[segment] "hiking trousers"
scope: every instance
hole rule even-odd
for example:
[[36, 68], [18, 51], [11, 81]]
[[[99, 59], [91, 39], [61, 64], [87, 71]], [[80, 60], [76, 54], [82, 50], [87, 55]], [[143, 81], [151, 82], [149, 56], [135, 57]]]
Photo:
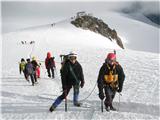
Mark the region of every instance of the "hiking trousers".
[[[52, 78], [54, 78], [54, 68], [52, 67], [47, 69], [48, 77], [51, 77], [51, 74], [52, 72]], [[51, 73], [49, 72], [51, 71]]]
[[113, 100], [115, 96], [116, 91], [112, 89], [109, 85], [108, 85], [104, 87], [105, 91], [105, 95], [106, 97], [104, 103], [106, 107], [113, 107], [112, 104]]
[[[72, 87], [73, 86], [68, 86], [68, 88], [67, 86], [65, 90], [64, 88], [62, 95], [59, 96], [52, 105], [52, 106], [57, 107], [63, 100], [64, 99], [66, 98], [69, 92]], [[78, 102], [79, 92], [79, 85], [74, 85], [73, 88], [73, 100], [74, 104]]]

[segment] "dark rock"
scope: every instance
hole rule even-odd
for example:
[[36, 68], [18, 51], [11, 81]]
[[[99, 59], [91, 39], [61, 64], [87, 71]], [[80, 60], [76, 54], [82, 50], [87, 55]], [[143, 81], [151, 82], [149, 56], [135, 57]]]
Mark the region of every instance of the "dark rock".
[[76, 19], [70, 22], [77, 27], [79, 27], [86, 30], [90, 30], [96, 33], [103, 35], [105, 37], [106, 37], [112, 41], [116, 41], [117, 45], [118, 44], [123, 50], [124, 48], [123, 44], [115, 29], [111, 30], [113, 29], [109, 28], [109, 26], [100, 19], [97, 18], [92, 16], [91, 14], [87, 14], [84, 12], [78, 12], [77, 15], [77, 17], [75, 18]]

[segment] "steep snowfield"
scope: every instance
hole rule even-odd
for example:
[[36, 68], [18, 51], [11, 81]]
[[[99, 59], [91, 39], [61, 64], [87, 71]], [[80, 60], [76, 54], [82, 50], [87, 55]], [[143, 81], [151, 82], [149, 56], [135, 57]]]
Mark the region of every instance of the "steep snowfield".
[[[2, 64], [3, 62], [2, 73], [3, 75], [1, 85], [1, 96], [2, 102], [1, 106], [2, 110], [2, 119], [75, 119], [94, 119], [92, 120], [104, 119], [159, 119], [159, 63], [159, 58], [157, 53], [151, 53], [151, 49], [155, 52], [157, 48], [152, 46], [149, 41], [144, 43], [144, 39], [152, 38], [156, 37], [154, 31], [157, 32], [157, 28], [117, 15], [113, 14], [113, 16], [107, 17], [106, 22], [111, 26], [116, 26], [115, 29], [117, 29], [121, 36], [125, 37], [127, 42], [126, 45], [129, 49], [122, 50], [114, 43], [99, 35], [92, 32], [79, 29], [73, 26], [67, 21], [59, 23], [52, 27], [48, 25], [42, 27], [27, 29], [22, 31], [3, 34], [3, 43], [2, 45], [3, 55]], [[114, 48], [117, 49], [117, 59], [123, 67], [126, 75], [122, 94], [119, 105], [119, 94], [117, 94], [114, 100], [114, 106], [120, 111], [114, 112], [105, 112], [101, 113], [100, 108], [100, 101], [98, 97], [98, 92], [97, 87], [94, 89], [100, 67], [103, 63], [107, 53], [112, 52]], [[59, 71], [60, 67], [60, 59], [59, 55], [67, 53], [72, 50], [76, 51], [78, 55], [78, 61], [82, 64], [85, 80], [85, 84], [84, 88], [80, 90], [80, 99], [84, 106], [77, 108], [72, 105], [72, 90], [68, 97], [69, 100], [68, 105], [68, 112], [64, 112], [64, 102], [52, 113], [48, 112], [49, 107], [60, 93], [61, 95], [61, 83]], [[22, 57], [27, 58], [30, 56], [36, 56], [38, 60], [42, 63], [41, 70], [41, 77], [38, 84], [34, 87], [23, 78], [23, 75], [19, 75], [18, 67], [18, 63]], [[57, 68], [55, 73], [57, 78], [50, 80], [47, 76], [44, 64], [44, 60], [48, 51], [51, 51], [55, 57], [56, 64]], [[140, 32], [140, 37], [143, 41], [139, 43], [133, 41], [133, 39], [127, 39], [127, 37], [137, 39], [138, 30]], [[25, 41], [28, 43], [35, 40], [35, 44], [21, 44], [21, 41]], [[140, 43], [142, 47], [147, 52], [140, 52], [138, 46]], [[130, 44], [132, 43], [135, 50], [131, 50], [132, 48]], [[157, 45], [155, 41], [153, 45]], [[91, 95], [90, 94], [92, 90], [94, 90]], [[132, 33], [136, 35], [133, 37]], [[137, 28], [136, 26], [142, 26]], [[148, 42], [149, 42], [150, 46], [148, 46]], [[140, 30], [143, 28], [143, 31]]]
[[153, 26], [158, 27], [158, 25], [157, 24], [153, 22], [144, 15], [143, 13], [140, 12], [136, 13], [127, 13], [129, 14], [125, 13], [123, 13], [121, 14], [132, 19], [134, 19], [148, 24]]
[[[114, 28], [121, 37], [126, 43], [126, 48], [128, 48], [134, 50], [150, 52], [159, 53], [159, 35], [160, 33], [159, 28], [153, 26], [133, 19], [128, 17], [123, 14], [114, 13], [112, 12], [108, 12], [110, 13], [106, 13], [106, 15], [95, 14], [95, 16], [97, 16], [103, 20], [112, 28]], [[144, 19], [145, 21], [145, 18], [139, 18], [140, 19]], [[138, 19], [138, 17], [136, 18]]]

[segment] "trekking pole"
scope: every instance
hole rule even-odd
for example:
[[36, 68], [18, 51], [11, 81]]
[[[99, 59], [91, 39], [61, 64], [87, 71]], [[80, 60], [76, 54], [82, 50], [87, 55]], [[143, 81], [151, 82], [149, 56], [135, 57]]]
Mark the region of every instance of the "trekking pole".
[[[103, 98], [101, 101], [101, 112], [103, 112]], [[103, 92], [105, 90], [103, 89], [102, 89]], [[104, 88], [104, 84], [103, 87]]]
[[60, 55], [61, 61], [62, 63], [62, 55]]
[[103, 112], [103, 100], [101, 100], [101, 112]]
[[65, 92], [65, 112], [67, 112], [67, 92], [66, 94], [67, 90], [63, 91]]
[[116, 50], [114, 48], [114, 51], [113, 51], [116, 56]]
[[56, 75], [58, 75], [57, 72], [56, 66], [55, 69], [54, 67]]
[[119, 92], [119, 101], [118, 108], [118, 112], [120, 109], [120, 96], [122, 96], [121, 92], [120, 94]]

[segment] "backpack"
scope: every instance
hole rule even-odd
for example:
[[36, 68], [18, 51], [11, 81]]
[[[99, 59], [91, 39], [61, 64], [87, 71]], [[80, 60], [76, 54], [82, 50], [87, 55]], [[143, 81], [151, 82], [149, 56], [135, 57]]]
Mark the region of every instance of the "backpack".
[[51, 58], [46, 58], [45, 62], [46, 68], [50, 68], [55, 67], [55, 64], [54, 57], [49, 57]]
[[26, 70], [25, 69], [26, 62], [21, 62], [20, 65], [21, 72], [22, 71]]
[[107, 63], [107, 67], [109, 71], [109, 74], [108, 75], [104, 75], [104, 79], [105, 83], [110, 85], [113, 89], [117, 89], [118, 87], [118, 74], [116, 74], [116, 68], [115, 70], [116, 65], [113, 66], [113, 69], [110, 68], [108, 64]]
[[69, 56], [67, 55], [60, 55], [61, 59], [61, 66], [60, 73], [63, 69], [64, 64], [68, 62], [69, 60]]
[[33, 70], [34, 72], [32, 63], [27, 63], [25, 67], [25, 70], [28, 75], [29, 75], [33, 74]]

